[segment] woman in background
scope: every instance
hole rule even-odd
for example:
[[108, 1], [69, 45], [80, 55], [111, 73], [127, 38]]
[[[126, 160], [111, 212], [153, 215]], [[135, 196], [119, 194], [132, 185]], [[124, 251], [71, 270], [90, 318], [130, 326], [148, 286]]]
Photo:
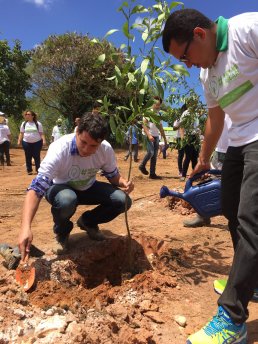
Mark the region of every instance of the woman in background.
[[17, 144], [20, 145], [21, 143], [25, 153], [26, 165], [27, 172], [29, 175], [33, 174], [32, 165], [32, 158], [34, 159], [36, 172], [37, 174], [40, 163], [40, 154], [42, 146], [46, 144], [45, 137], [43, 133], [43, 128], [41, 123], [37, 119], [37, 114], [30, 110], [24, 112], [25, 121], [21, 124], [20, 131]]

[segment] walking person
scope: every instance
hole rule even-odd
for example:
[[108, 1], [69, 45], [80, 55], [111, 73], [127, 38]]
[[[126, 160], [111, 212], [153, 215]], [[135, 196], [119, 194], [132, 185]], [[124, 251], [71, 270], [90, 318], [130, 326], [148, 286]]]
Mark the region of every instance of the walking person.
[[42, 125], [37, 119], [37, 114], [33, 111], [27, 109], [24, 114], [25, 121], [21, 123], [20, 132], [17, 144], [20, 145], [21, 143], [25, 153], [26, 167], [28, 175], [33, 175], [32, 162], [32, 158], [34, 159], [35, 167], [37, 174], [40, 164], [40, 154], [42, 146], [46, 144], [45, 137], [43, 130]]
[[[139, 170], [145, 175], [149, 175], [149, 179], [161, 179], [161, 177], [156, 174], [156, 165], [159, 148], [159, 133], [163, 137], [165, 145], [167, 145], [167, 140], [163, 128], [161, 121], [158, 123], [158, 127], [152, 122], [147, 120], [147, 118], [143, 118], [143, 130], [146, 138], [147, 152], [139, 166]], [[162, 103], [162, 99], [158, 96], [154, 96], [155, 103], [153, 105], [153, 112], [159, 113], [160, 108]], [[147, 171], [146, 164], [150, 159], [150, 172]]]
[[234, 247], [234, 256], [227, 284], [218, 301], [218, 313], [202, 329], [188, 338], [187, 344], [214, 344], [223, 343], [232, 344], [236, 343], [247, 344], [247, 332], [245, 323], [248, 318], [248, 304], [251, 299], [258, 284], [258, 275], [257, 271], [258, 261], [258, 193], [257, 189], [258, 181], [258, 111], [257, 102], [258, 80], [258, 12], [244, 13], [228, 19], [221, 16], [214, 22], [198, 11], [193, 9], [183, 9], [172, 13], [167, 20], [163, 33], [163, 44], [164, 50], [186, 64], [188, 68], [195, 66], [201, 68], [201, 80], [204, 88], [208, 111], [208, 118], [206, 124], [204, 138], [197, 166], [192, 174], [197, 173], [210, 168], [210, 157], [222, 132], [226, 112], [233, 123], [229, 133], [229, 144], [222, 170], [222, 211], [227, 219]]
[[[54, 223], [53, 230], [56, 236], [56, 244], [53, 251], [58, 254], [65, 252], [68, 248], [70, 232], [73, 228], [73, 223], [70, 219], [76, 211], [78, 205], [97, 205], [93, 209], [84, 211], [76, 223], [82, 230], [86, 231], [90, 239], [100, 241], [105, 240], [105, 236], [99, 229], [99, 224], [110, 222], [125, 210], [126, 198], [128, 210], [131, 205], [131, 200], [128, 195], [133, 189], [135, 185], [121, 176], [117, 166], [115, 154], [110, 144], [104, 139], [108, 131], [106, 120], [99, 114], [87, 113], [80, 118], [76, 133], [65, 135], [50, 145], [46, 155], [40, 166], [38, 174], [29, 187], [24, 203], [21, 228], [19, 238], [19, 246], [23, 262], [29, 255], [32, 238], [31, 224], [43, 195], [50, 204]], [[96, 181], [96, 175], [100, 169], [109, 182]]]
[[0, 115], [0, 165], [4, 166], [4, 157], [5, 155], [6, 159], [7, 166], [11, 166], [10, 155], [10, 147], [11, 133], [9, 128], [8, 125], [5, 124], [5, 117], [2, 115]]
[[132, 150], [132, 154], [134, 162], [138, 162], [138, 149], [139, 143], [138, 138], [139, 134], [139, 130], [136, 124], [136, 121], [133, 121], [132, 125], [130, 125], [128, 130], [126, 134], [126, 140], [128, 147], [128, 151], [124, 158], [125, 162], [129, 157]]

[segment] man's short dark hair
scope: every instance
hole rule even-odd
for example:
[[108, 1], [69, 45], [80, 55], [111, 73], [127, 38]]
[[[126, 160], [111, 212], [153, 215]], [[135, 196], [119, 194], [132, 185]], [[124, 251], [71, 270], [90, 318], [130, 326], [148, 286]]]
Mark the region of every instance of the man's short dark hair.
[[101, 106], [102, 105], [98, 102], [96, 100], [93, 104], [93, 109], [100, 108]]
[[80, 135], [83, 131], [86, 131], [94, 140], [99, 141], [104, 139], [107, 134], [108, 130], [107, 123], [106, 119], [101, 115], [99, 114], [92, 114], [91, 112], [87, 112], [81, 117], [78, 126], [77, 131]]
[[193, 37], [193, 31], [197, 26], [203, 28], [210, 29], [214, 24], [214, 22], [200, 12], [194, 9], [181, 9], [183, 10], [178, 10], [171, 13], [166, 22], [163, 32], [162, 42], [164, 51], [168, 53], [171, 40], [173, 39], [177, 42], [181, 44], [187, 41]]
[[154, 96], [153, 99], [158, 100], [160, 103], [161, 105], [163, 101], [161, 97], [157, 96]]

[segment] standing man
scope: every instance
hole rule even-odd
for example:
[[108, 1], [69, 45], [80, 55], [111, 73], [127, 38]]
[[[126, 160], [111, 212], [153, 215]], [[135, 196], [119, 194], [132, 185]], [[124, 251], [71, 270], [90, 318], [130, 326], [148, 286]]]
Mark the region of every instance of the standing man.
[[210, 157], [222, 132], [225, 113], [229, 114], [232, 124], [229, 136], [229, 145], [223, 167], [222, 176], [222, 210], [228, 221], [234, 249], [234, 257], [227, 285], [218, 302], [218, 311], [215, 317], [198, 332], [189, 337], [187, 343], [194, 344], [239, 343], [243, 344], [247, 343], [247, 333], [245, 323], [248, 317], [248, 304], [252, 297], [258, 281], [258, 186], [258, 108], [257, 104], [258, 82], [258, 13], [245, 13], [229, 19], [220, 17], [214, 22], [201, 13], [193, 9], [185, 9], [173, 12], [166, 22], [163, 34], [163, 45], [164, 49], [189, 67], [194, 66], [201, 68], [201, 78], [204, 88], [208, 109], [208, 117], [206, 125], [204, 138], [198, 162], [193, 174], [210, 168]]
[[53, 128], [51, 138], [52, 142], [56, 141], [58, 139], [65, 134], [66, 134], [66, 131], [64, 127], [63, 126], [63, 122], [61, 118], [58, 118], [56, 122], [56, 124]]
[[[149, 179], [161, 179], [161, 177], [156, 174], [156, 167], [157, 157], [159, 149], [159, 132], [164, 140], [165, 145], [167, 145], [167, 141], [166, 138], [161, 121], [158, 123], [158, 127], [152, 122], [147, 120], [147, 118], [143, 118], [143, 130], [146, 137], [147, 145], [147, 152], [145, 156], [139, 166], [139, 170], [145, 175], [149, 175]], [[154, 96], [155, 103], [153, 105], [153, 111], [158, 114], [162, 103], [162, 99], [158, 96]], [[146, 164], [150, 159], [150, 174], [146, 168]]]
[[[32, 238], [31, 224], [43, 195], [52, 206], [51, 210], [54, 224], [53, 229], [56, 236], [56, 247], [54, 251], [58, 254], [67, 250], [69, 235], [73, 228], [73, 223], [70, 219], [75, 212], [78, 205], [97, 205], [94, 209], [85, 211], [76, 223], [82, 230], [86, 231], [90, 239], [101, 241], [105, 239], [98, 226], [99, 224], [109, 222], [125, 211], [125, 202], [127, 197], [128, 210], [131, 205], [131, 200], [128, 195], [134, 188], [133, 183], [123, 178], [118, 171], [115, 154], [111, 146], [104, 138], [107, 132], [106, 120], [100, 115], [88, 113], [81, 117], [76, 133], [65, 135], [50, 145], [46, 156], [40, 166], [38, 174], [29, 187], [24, 203], [21, 228], [19, 236], [19, 247], [23, 261], [28, 259]], [[101, 169], [104, 176], [108, 179], [109, 183], [96, 181], [96, 174]]]

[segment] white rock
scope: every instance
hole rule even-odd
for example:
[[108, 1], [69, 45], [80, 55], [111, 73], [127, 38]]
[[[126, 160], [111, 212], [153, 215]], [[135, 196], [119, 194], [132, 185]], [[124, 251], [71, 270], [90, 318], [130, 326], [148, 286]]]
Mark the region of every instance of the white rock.
[[187, 321], [185, 317], [184, 316], [176, 315], [174, 318], [177, 324], [183, 327], [185, 327], [187, 323]]
[[54, 316], [49, 318], [45, 320], [42, 320], [35, 329], [35, 336], [36, 334], [38, 338], [46, 337], [50, 332], [59, 331], [57, 332], [63, 333], [64, 332], [67, 325], [67, 321], [66, 323], [65, 317], [57, 315]]

